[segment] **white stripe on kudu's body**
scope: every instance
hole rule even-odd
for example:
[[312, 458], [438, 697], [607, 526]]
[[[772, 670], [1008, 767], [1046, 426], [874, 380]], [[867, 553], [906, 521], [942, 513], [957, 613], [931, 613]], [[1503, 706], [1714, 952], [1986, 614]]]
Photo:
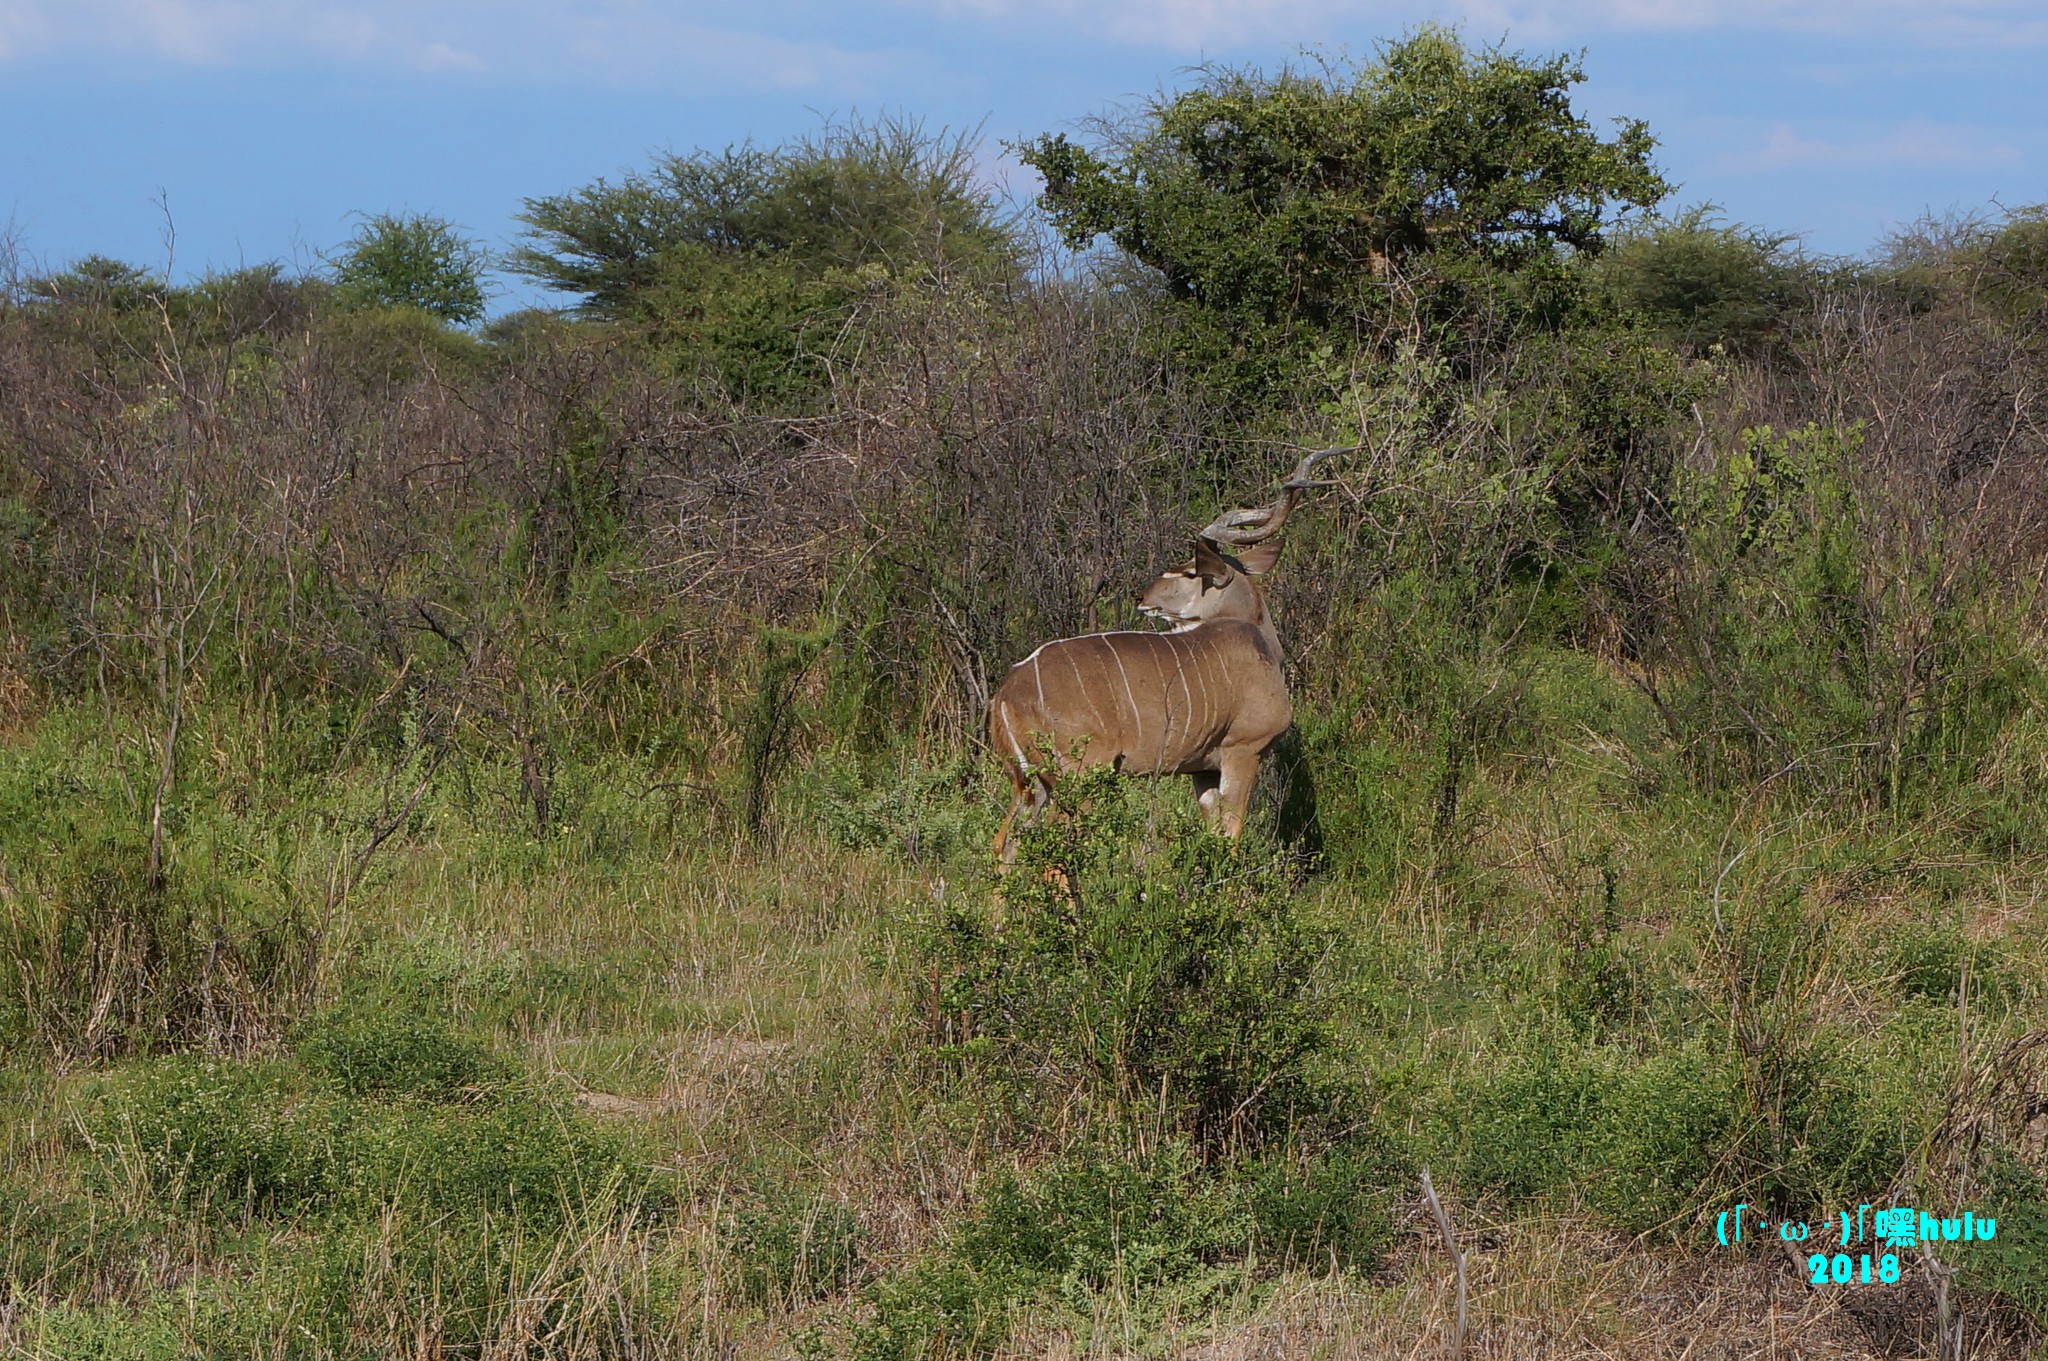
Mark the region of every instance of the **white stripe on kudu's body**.
[[[1113, 631], [1048, 641], [1011, 669], [990, 703], [990, 745], [1016, 760], [1010, 771], [1016, 797], [995, 843], [999, 855], [1008, 860], [1010, 831], [1020, 814], [1036, 815], [1048, 803], [1058, 774], [1080, 765], [1108, 765], [1130, 774], [1190, 774], [1205, 814], [1226, 837], [1239, 836], [1261, 755], [1291, 724], [1279, 640], [1256, 577], [1272, 569], [1279, 547], [1269, 544], [1309, 482], [1310, 470], [1330, 451], [1306, 457], [1269, 508], [1228, 511], [1198, 535], [1193, 563], [1160, 575], [1139, 596], [1141, 610], [1172, 625], [1170, 632]], [[1051, 760], [1041, 759], [1041, 743], [1049, 745]]]

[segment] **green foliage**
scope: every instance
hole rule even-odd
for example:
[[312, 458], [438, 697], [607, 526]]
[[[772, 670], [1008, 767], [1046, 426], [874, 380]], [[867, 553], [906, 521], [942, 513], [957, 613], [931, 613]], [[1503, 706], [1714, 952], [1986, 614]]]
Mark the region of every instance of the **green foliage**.
[[1248, 1242], [1256, 1228], [1237, 1186], [1204, 1173], [1200, 1158], [1185, 1145], [1169, 1145], [1151, 1158], [1106, 1157], [1093, 1149], [1038, 1169], [1026, 1177], [999, 1176], [962, 1232], [957, 1250], [964, 1259], [987, 1266], [1015, 1268], [1020, 1274], [1100, 1288], [1119, 1279], [1147, 1285], [1185, 1279]]
[[[277, 1256], [266, 1273], [263, 1298], [243, 1310], [268, 1326], [292, 1353], [311, 1357], [388, 1355], [410, 1349], [448, 1358], [491, 1355], [502, 1349], [530, 1349], [544, 1355], [611, 1358], [638, 1355], [651, 1340], [672, 1337], [665, 1315], [681, 1283], [672, 1273], [608, 1255], [623, 1225], [635, 1225], [636, 1206], [613, 1186], [581, 1187], [563, 1224], [553, 1229], [485, 1215], [416, 1213], [401, 1204], [381, 1219], [327, 1224], [319, 1234]], [[623, 1268], [646, 1272], [630, 1285], [611, 1274]]]
[[1848, 1047], [1824, 1036], [1790, 1050], [1776, 1050], [1749, 1073], [1703, 1044], [1688, 1044], [1645, 1058], [1619, 1047], [1543, 1043], [1460, 1081], [1444, 1095], [1440, 1139], [1462, 1187], [1516, 1199], [1571, 1192], [1631, 1230], [1676, 1230], [1709, 1205], [1733, 1198], [1790, 1210], [1827, 1206], [1898, 1175], [1912, 1135], [1899, 1129], [1880, 1065], [1860, 1061]]
[[839, 845], [854, 851], [890, 847], [920, 863], [943, 863], [964, 849], [982, 850], [989, 834], [985, 818], [962, 801], [962, 789], [980, 774], [976, 762], [937, 766], [859, 757], [845, 752], [823, 755], [792, 774], [785, 789]]
[[61, 1188], [38, 1185], [26, 1177], [0, 1180], [0, 1288], [12, 1298], [28, 1297], [85, 1302], [127, 1295], [141, 1283], [139, 1266], [180, 1228], [160, 1209], [138, 1209], [118, 1206]]
[[1569, 90], [1584, 74], [1568, 56], [1536, 61], [1498, 49], [1470, 50], [1451, 31], [1425, 27], [1354, 70], [1210, 71], [1195, 89], [1156, 101], [1098, 152], [1051, 134], [1023, 146], [1019, 153], [1047, 182], [1042, 204], [1070, 243], [1082, 247], [1102, 235], [1158, 273], [1192, 330], [1186, 343], [1206, 350], [1226, 382], [1271, 386], [1316, 338], [1345, 342], [1404, 316], [1404, 300], [1424, 295], [1424, 315], [1447, 319], [1482, 277], [1520, 275], [1541, 292], [1565, 252], [1596, 253], [1612, 215], [1656, 202], [1668, 188], [1648, 162], [1653, 142], [1642, 123], [1626, 121], [1610, 142], [1570, 109]]
[[1668, 723], [1704, 780], [1783, 778], [1789, 788], [1833, 788], [1894, 805], [1973, 774], [1994, 750], [2004, 729], [2038, 699], [2043, 674], [1986, 584], [1966, 581], [1973, 567], [1956, 556], [1931, 522], [1919, 533], [1881, 513], [1880, 494], [1863, 482], [1856, 457], [1864, 432], [1813, 425], [1781, 433], [1764, 426], [1744, 432], [1743, 447], [1686, 476], [1676, 498], [1687, 551], [1675, 611], [1663, 637], [1685, 668], [1657, 698]]
[[418, 1213], [510, 1214], [541, 1226], [555, 1223], [600, 1187], [626, 1188], [638, 1205], [660, 1200], [624, 1138], [595, 1127], [542, 1094], [506, 1089], [460, 1104], [343, 1096], [305, 1082], [307, 1074], [285, 1063], [247, 1064], [177, 1058], [131, 1070], [110, 1084], [85, 1124], [106, 1180], [226, 1219], [246, 1215], [275, 1220], [324, 1211], [359, 1220], [400, 1204]]
[[1972, 263], [1980, 273], [1980, 291], [2008, 321], [2016, 325], [2037, 324], [2048, 310], [2048, 204], [2012, 209], [1983, 243]]
[[527, 510], [525, 540], [536, 569], [561, 593], [567, 593], [573, 582], [617, 552], [630, 494], [621, 465], [620, 442], [600, 406], [584, 401], [566, 407], [559, 415], [557, 436], [551, 443], [545, 478]]
[[947, 259], [965, 265], [1004, 258], [1009, 246], [988, 201], [972, 180], [973, 139], [928, 133], [912, 120], [887, 119], [829, 126], [821, 133], [770, 151], [748, 146], [660, 158], [654, 170], [613, 185], [602, 180], [569, 194], [528, 200], [524, 215], [533, 242], [513, 255], [513, 268], [549, 287], [581, 296], [593, 315], [617, 318], [633, 315], [643, 293], [658, 283], [676, 251], [699, 263], [709, 258], [781, 262], [810, 277], [876, 263], [900, 269]]
[[1390, 1181], [1404, 1171], [1382, 1148], [1341, 1146], [1310, 1159], [1277, 1156], [1246, 1164], [1214, 1166], [1187, 1144], [1169, 1143], [1148, 1152], [1114, 1152], [1091, 1145], [1023, 1173], [998, 1173], [940, 1254], [869, 1287], [874, 1321], [855, 1330], [854, 1354], [868, 1361], [913, 1357], [986, 1355], [1001, 1349], [1021, 1308], [1035, 1303], [1086, 1320], [1093, 1298], [1111, 1293], [1141, 1322], [1161, 1326], [1170, 1310], [1199, 1311], [1258, 1266], [1369, 1271], [1392, 1236]]
[[[1328, 933], [1302, 917], [1285, 861], [1269, 852], [1242, 850], [1193, 826], [1193, 814], [1145, 807], [1146, 793], [1099, 770], [1063, 780], [1060, 802], [1087, 809], [1025, 830], [1017, 863], [1000, 883], [1001, 911], [980, 913], [964, 901], [951, 904], [926, 943], [918, 972], [935, 979], [928, 1017], [948, 1052], [1022, 1111], [1044, 1112], [1094, 1101], [1130, 1120], [1165, 1119], [1187, 1136], [1219, 1145], [1255, 1145], [1288, 1127], [1334, 1117], [1343, 1098], [1320, 1067], [1329, 1043]], [[1133, 858], [1155, 819], [1166, 837]]]
[[457, 1033], [443, 1018], [385, 1004], [347, 1007], [315, 1015], [299, 1027], [294, 1049], [300, 1062], [321, 1082], [348, 1097], [399, 1096], [435, 1101], [470, 1100], [510, 1076], [482, 1043]]
[[634, 323], [675, 368], [707, 377], [734, 395], [773, 403], [805, 400], [823, 378], [816, 361], [840, 323], [836, 316], [882, 280], [952, 274], [1015, 277], [1016, 247], [989, 194], [974, 180], [974, 138], [927, 132], [913, 120], [842, 123], [772, 150], [748, 146], [662, 157], [651, 172], [526, 202], [529, 243], [514, 253], [510, 267], [549, 288], [579, 296], [585, 315]]
[[1983, 1198], [1974, 1208], [1978, 1219], [1993, 1218], [1997, 1223], [1995, 1239], [1962, 1252], [1963, 1283], [1974, 1291], [2001, 1292], [2031, 1312], [2037, 1320], [2048, 1317], [2048, 1178], [2003, 1148], [1994, 1150], [1987, 1160]]
[[875, 1320], [856, 1331], [854, 1354], [864, 1361], [992, 1354], [1006, 1339], [1019, 1306], [1038, 1299], [1084, 1312], [1091, 1293], [1114, 1289], [1148, 1314], [1170, 1298], [1199, 1301], [1230, 1281], [1223, 1259], [1246, 1249], [1256, 1229], [1241, 1185], [1205, 1173], [1199, 1158], [1183, 1145], [1168, 1145], [1149, 1156], [1115, 1157], [1090, 1149], [1022, 1175], [1000, 1175], [942, 1255], [870, 1288]]
[[234, 1321], [220, 1302], [194, 1289], [154, 1296], [136, 1308], [90, 1308], [65, 1304], [38, 1311], [35, 1316], [37, 1361], [193, 1361], [194, 1357], [210, 1361], [248, 1354], [249, 1339], [239, 1335]]
[[1000, 1267], [986, 1268], [948, 1256], [876, 1283], [867, 1292], [874, 1309], [874, 1319], [857, 1327], [849, 1351], [855, 1361], [937, 1361], [952, 1357], [977, 1357], [993, 1354], [1009, 1336], [1011, 1311], [1033, 1284]]
[[293, 1013], [318, 957], [306, 905], [283, 898], [265, 885], [211, 872], [213, 865], [175, 861], [153, 875], [146, 831], [107, 803], [98, 803], [71, 772], [30, 760], [0, 771], [0, 817], [12, 812], [16, 836], [0, 835], [0, 854], [10, 841], [54, 834], [64, 839], [39, 844], [0, 919], [0, 1048], [17, 1049], [30, 1044], [62, 1053], [102, 1058], [203, 1046], [236, 1046], [268, 1033]]
[[1255, 1229], [1251, 1246], [1261, 1260], [1285, 1267], [1319, 1270], [1328, 1267], [1360, 1272], [1373, 1270], [1393, 1239], [1392, 1205], [1399, 1188], [1407, 1183], [1411, 1161], [1386, 1138], [1354, 1132], [1347, 1140], [1309, 1154], [1280, 1152], [1236, 1171], [1247, 1187], [1249, 1212]]
[[424, 377], [459, 379], [483, 371], [489, 352], [469, 334], [451, 329], [430, 313], [408, 306], [351, 309], [323, 318], [314, 341], [334, 358], [336, 373], [367, 392], [395, 390]]
[[285, 1068], [208, 1060], [176, 1058], [128, 1071], [104, 1098], [86, 1127], [108, 1177], [140, 1174], [154, 1193], [180, 1205], [204, 1207], [223, 1214], [291, 1215], [323, 1204], [338, 1191], [332, 1139], [343, 1112], [335, 1103], [303, 1095]]
[[[1670, 495], [1681, 424], [1714, 391], [1711, 373], [1632, 327], [1592, 323], [1523, 337], [1503, 364], [1504, 394], [1498, 419], [1511, 436], [1509, 456], [1518, 475], [1533, 476], [1547, 502], [1543, 538], [1534, 546], [1557, 585], [1583, 588], [1612, 573], [1612, 559], [1629, 548], [1615, 546], [1622, 532]], [[1575, 611], [1567, 613], [1558, 632], [1569, 633], [1581, 622]]]
[[1920, 312], [1958, 304], [2011, 330], [2015, 337], [2037, 334], [2048, 299], [2048, 205], [2039, 204], [1986, 213], [1922, 219], [1893, 236], [1881, 261], [1860, 280], [1875, 294], [1895, 298]]
[[1740, 224], [1718, 222], [1712, 205], [1699, 205], [1671, 217], [1634, 223], [1612, 238], [1595, 266], [1596, 285], [1614, 307], [1646, 318], [1674, 343], [1699, 354], [1718, 346], [1731, 353], [1761, 354], [1779, 339], [1789, 315], [1799, 304], [1809, 271], [1793, 250], [1794, 237]]
[[723, 1240], [734, 1265], [735, 1282], [741, 1297], [753, 1303], [790, 1307], [849, 1287], [861, 1263], [861, 1231], [851, 1209], [818, 1193], [781, 1192], [749, 1202], [729, 1215]]
[[483, 317], [486, 299], [482, 277], [489, 261], [485, 252], [444, 219], [428, 214], [381, 213], [365, 216], [350, 242], [341, 251], [334, 264], [336, 286], [342, 299], [361, 307], [410, 307], [457, 326], [471, 325]]
[[1910, 924], [1892, 935], [1887, 954], [1905, 995], [1953, 1004], [1967, 985], [1973, 1006], [1979, 1007], [1998, 996], [2005, 986], [1998, 951], [1986, 942], [1973, 939], [1958, 923]]
[[103, 256], [89, 255], [57, 273], [27, 280], [21, 290], [24, 311], [32, 326], [55, 348], [77, 346], [99, 372], [133, 372], [148, 362], [187, 316], [189, 296], [154, 272]]
[[798, 691], [807, 672], [830, 643], [831, 629], [812, 632], [768, 628], [761, 635], [760, 663], [754, 694], [745, 715], [738, 776], [739, 800], [746, 831], [757, 838], [766, 831], [773, 785], [790, 756], [789, 743], [795, 723]]
[[150, 311], [164, 304], [169, 294], [164, 280], [146, 270], [102, 255], [87, 255], [59, 273], [30, 280], [23, 291], [30, 307], [87, 309], [123, 313]]

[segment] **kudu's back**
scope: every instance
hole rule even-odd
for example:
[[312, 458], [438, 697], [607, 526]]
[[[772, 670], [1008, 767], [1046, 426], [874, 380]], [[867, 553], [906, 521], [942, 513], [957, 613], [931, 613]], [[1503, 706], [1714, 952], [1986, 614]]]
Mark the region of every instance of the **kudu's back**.
[[1124, 631], [1081, 636], [1048, 643], [1011, 669], [990, 703], [990, 746], [1027, 772], [1038, 758], [1037, 743], [1047, 742], [1055, 759], [1110, 765], [1122, 773], [1154, 775], [1218, 771], [1224, 751], [1248, 747], [1262, 753], [1292, 722], [1279, 648], [1270, 631], [1247, 619], [1217, 619], [1171, 633]]

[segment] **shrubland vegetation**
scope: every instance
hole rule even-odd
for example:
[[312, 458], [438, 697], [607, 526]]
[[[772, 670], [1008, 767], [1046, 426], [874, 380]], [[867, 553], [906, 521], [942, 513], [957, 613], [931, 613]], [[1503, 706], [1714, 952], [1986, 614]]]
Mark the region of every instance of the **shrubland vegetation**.
[[[1818, 1327], [1848, 1356], [1937, 1346], [1923, 1274], [1835, 1311], [1759, 1303], [1777, 1248], [1712, 1242], [1722, 1209], [1819, 1220], [1862, 1202], [1998, 1217], [1994, 1243], [1940, 1249], [1970, 1347], [2022, 1356], [2048, 1320], [2048, 746], [2039, 591], [2048, 567], [2048, 223], [2037, 209], [1925, 223], [1855, 261], [1812, 258], [1787, 237], [1666, 202], [1643, 126], [1602, 134], [1570, 107], [1577, 69], [1420, 33], [1360, 67], [1211, 73], [1079, 141], [1029, 142], [1046, 198], [1017, 216], [976, 185], [970, 144], [905, 122], [835, 126], [792, 146], [665, 157], [646, 173], [530, 200], [516, 267], [576, 304], [478, 329], [477, 249], [438, 218], [370, 217], [326, 277], [262, 267], [179, 284], [100, 257], [10, 283], [0, 337], [0, 1348], [42, 1357], [1153, 1354], [1416, 1354], [1445, 1319], [1448, 1269], [1413, 1187], [1430, 1166], [1473, 1257], [1475, 1346], [1488, 1355], [1678, 1354], [1703, 1332]], [[1132, 622], [1126, 600], [1222, 503], [1245, 504], [1306, 445], [1357, 443], [1339, 481], [1295, 516], [1276, 589], [1298, 708], [1242, 846], [1205, 836], [1182, 787], [1085, 779], [998, 880], [986, 850], [1007, 793], [975, 742], [1003, 668], [1051, 636]]]

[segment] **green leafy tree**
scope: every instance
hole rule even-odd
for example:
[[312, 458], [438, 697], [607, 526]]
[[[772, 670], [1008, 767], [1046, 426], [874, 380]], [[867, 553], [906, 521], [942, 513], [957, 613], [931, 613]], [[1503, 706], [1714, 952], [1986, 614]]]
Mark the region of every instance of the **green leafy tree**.
[[1737, 224], [1720, 223], [1711, 205], [1700, 205], [1673, 216], [1636, 224], [1616, 236], [1594, 269], [1602, 294], [1617, 308], [1646, 318], [1681, 346], [1699, 352], [1718, 344], [1731, 352], [1760, 353], [1772, 346], [1813, 271], [1793, 248], [1795, 237]]
[[87, 255], [58, 273], [30, 279], [22, 290], [29, 305], [44, 308], [90, 308], [125, 313], [153, 307], [165, 299], [168, 287], [161, 278], [143, 269], [106, 256]]
[[1154, 101], [1127, 127], [1110, 128], [1092, 149], [1061, 135], [1045, 135], [1017, 149], [1046, 182], [1041, 202], [1070, 245], [1083, 247], [1103, 237], [1157, 272], [1171, 298], [1186, 306], [1197, 344], [1255, 365], [1244, 377], [1258, 383], [1274, 375], [1256, 366], [1262, 353], [1396, 320], [1442, 319], [1478, 290], [1516, 275], [1525, 309], [1550, 307], [1562, 261], [1599, 250], [1605, 229], [1621, 214], [1656, 203], [1669, 189], [1648, 159], [1655, 143], [1642, 122], [1627, 119], [1605, 140], [1570, 106], [1569, 89], [1585, 77], [1570, 56], [1535, 60], [1497, 49], [1471, 50], [1448, 29], [1424, 28], [1357, 68], [1213, 70], [1192, 90]]
[[469, 325], [483, 318], [486, 296], [482, 277], [490, 261], [487, 253], [444, 219], [429, 214], [385, 214], [367, 215], [335, 264], [336, 285], [343, 299], [364, 306], [411, 306], [455, 325]]
[[836, 125], [773, 150], [747, 146], [661, 157], [650, 172], [526, 202], [529, 242], [513, 255], [510, 267], [549, 288], [577, 296], [582, 316], [636, 325], [652, 348], [679, 369], [696, 371], [741, 398], [799, 405], [821, 389], [818, 357], [832, 344], [847, 306], [873, 286], [939, 278], [1014, 278], [1019, 272], [1015, 240], [991, 196], [974, 178], [974, 138], [927, 133], [915, 122], [885, 119]]
[[528, 200], [521, 218], [529, 228], [529, 244], [513, 253], [512, 268], [548, 287], [580, 296], [584, 313], [601, 318], [632, 317], [646, 312], [651, 297], [678, 272], [716, 275], [719, 262], [773, 267], [805, 279], [876, 264], [894, 270], [928, 266], [1014, 265], [1013, 244], [989, 194], [974, 181], [975, 138], [928, 133], [914, 121], [884, 119], [840, 124], [773, 150], [744, 146], [661, 156], [652, 170], [614, 184], [603, 180], [571, 193]]

